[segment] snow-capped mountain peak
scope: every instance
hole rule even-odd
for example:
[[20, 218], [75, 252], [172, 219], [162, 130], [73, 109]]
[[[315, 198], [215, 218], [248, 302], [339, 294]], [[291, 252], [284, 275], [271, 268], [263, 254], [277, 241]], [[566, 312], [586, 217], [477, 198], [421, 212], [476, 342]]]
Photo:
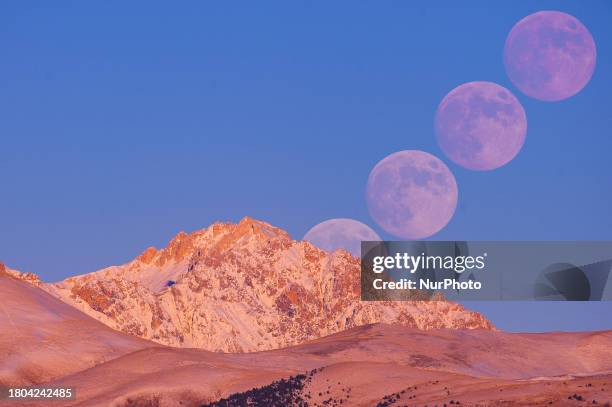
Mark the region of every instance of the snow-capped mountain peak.
[[246, 216], [238, 223], [215, 223], [207, 228], [190, 233], [180, 232], [162, 249], [149, 248], [133, 260], [123, 265], [106, 268], [96, 272], [70, 278], [56, 284], [42, 284], [47, 291], [115, 329], [171, 346], [196, 347], [214, 351], [241, 352], [271, 349], [297, 344], [356, 326], [377, 322], [394, 323], [421, 329], [444, 328], [492, 328], [492, 324], [478, 313], [465, 310], [462, 306], [445, 301], [419, 302], [360, 302], [360, 260], [341, 250], [329, 254], [304, 241], [294, 241], [284, 230]]

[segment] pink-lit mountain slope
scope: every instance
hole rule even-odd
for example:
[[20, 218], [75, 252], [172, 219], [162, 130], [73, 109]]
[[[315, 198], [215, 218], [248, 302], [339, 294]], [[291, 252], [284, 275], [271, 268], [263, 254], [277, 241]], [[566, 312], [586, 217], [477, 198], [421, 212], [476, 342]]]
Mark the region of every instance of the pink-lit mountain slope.
[[426, 302], [360, 302], [360, 261], [344, 251], [326, 253], [307, 242], [294, 240], [283, 230], [247, 217], [237, 224], [216, 223], [205, 229], [188, 234], [180, 233], [162, 250], [150, 248], [129, 263], [70, 278], [56, 284], [40, 284], [45, 290], [112, 328], [163, 344], [179, 347], [196, 347], [212, 351], [245, 352], [280, 348], [300, 343], [364, 324], [383, 322], [426, 330], [437, 328], [492, 328], [491, 323], [478, 313], [467, 311], [460, 305], [444, 301]]
[[[459, 404], [465, 406], [569, 406], [604, 405], [612, 395], [612, 332], [523, 334], [513, 334], [488, 330], [452, 330], [448, 329], [424, 331], [406, 327], [377, 324], [355, 328], [294, 347], [263, 352], [225, 354], [193, 349], [157, 348], [137, 351], [75, 374], [50, 382], [50, 386], [72, 386], [76, 388], [77, 400], [69, 402], [42, 402], [37, 405], [104, 406], [201, 406], [211, 402], [218, 406], [305, 406], [339, 406], [450, 406]], [[248, 405], [237, 393], [248, 391], [255, 387], [259, 390], [250, 392]], [[273, 382], [290, 376], [295, 378], [275, 386]], [[215, 402], [228, 397], [232, 402]], [[300, 380], [294, 377], [305, 374]]]
[[7, 269], [0, 262], [0, 386], [23, 385], [43, 382], [78, 371], [142, 348], [159, 345], [126, 335], [111, 329], [33, 285], [15, 278], [16, 272]]

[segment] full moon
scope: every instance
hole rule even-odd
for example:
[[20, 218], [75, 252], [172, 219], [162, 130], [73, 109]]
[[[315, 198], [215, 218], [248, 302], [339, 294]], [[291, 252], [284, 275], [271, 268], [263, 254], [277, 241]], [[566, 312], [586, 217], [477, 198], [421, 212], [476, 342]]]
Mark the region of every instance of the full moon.
[[343, 218], [337, 218], [324, 221], [311, 228], [306, 234], [303, 239], [328, 252], [332, 252], [338, 249], [343, 249], [357, 257], [360, 257], [361, 247], [361, 241], [377, 241], [381, 240], [377, 233], [368, 226], [356, 220]]
[[422, 151], [407, 150], [394, 153], [381, 160], [372, 170], [367, 181], [366, 196], [369, 212], [378, 225], [392, 235], [406, 239], [422, 239], [435, 234], [447, 224], [455, 212], [458, 196], [458, 189], [454, 176], [445, 164], [435, 156]]
[[526, 95], [544, 101], [559, 101], [575, 95], [588, 83], [594, 71], [596, 62], [596, 45], [589, 31], [578, 19], [568, 14], [556, 11], [542, 11], [530, 15], [519, 21], [511, 30], [506, 40], [504, 50], [504, 64], [510, 80]]
[[526, 114], [521, 104], [510, 91], [499, 85], [489, 82], [471, 82], [460, 85], [447, 94], [438, 107], [435, 120], [436, 137], [439, 145], [447, 157], [457, 164], [469, 169], [482, 171], [496, 169], [510, 162], [518, 153], [524, 144], [527, 127]]

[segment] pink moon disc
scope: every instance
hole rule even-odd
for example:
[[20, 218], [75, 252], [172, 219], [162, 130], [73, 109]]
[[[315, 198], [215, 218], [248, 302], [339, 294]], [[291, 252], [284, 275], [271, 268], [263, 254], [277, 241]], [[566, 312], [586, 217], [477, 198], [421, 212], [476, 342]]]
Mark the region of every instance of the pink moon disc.
[[513, 84], [528, 96], [545, 101], [559, 101], [575, 95], [588, 83], [594, 71], [596, 62], [596, 46], [592, 36], [585, 26], [575, 17], [559, 11], [540, 11], [522, 19], [511, 30], [506, 40], [504, 50], [504, 64], [508, 75]]
[[445, 96], [438, 107], [435, 120], [436, 137], [439, 145], [447, 157], [457, 164], [469, 169], [482, 171], [496, 169], [510, 162], [518, 153], [524, 144], [527, 127], [526, 114], [521, 104], [511, 92], [503, 87], [491, 82], [468, 82], [454, 89]]
[[458, 188], [454, 176], [445, 164], [436, 157], [426, 152], [414, 150], [407, 150], [394, 153], [381, 160], [372, 170], [367, 181], [366, 198], [369, 211], [376, 223], [387, 232], [395, 236], [406, 239], [422, 239], [435, 234], [447, 224], [455, 212], [458, 196]]
[[319, 248], [329, 252], [332, 252], [338, 249], [343, 249], [357, 257], [360, 257], [361, 247], [361, 241], [377, 241], [381, 240], [377, 233], [368, 226], [356, 220], [344, 218], [326, 220], [316, 225], [309, 230], [303, 238]]

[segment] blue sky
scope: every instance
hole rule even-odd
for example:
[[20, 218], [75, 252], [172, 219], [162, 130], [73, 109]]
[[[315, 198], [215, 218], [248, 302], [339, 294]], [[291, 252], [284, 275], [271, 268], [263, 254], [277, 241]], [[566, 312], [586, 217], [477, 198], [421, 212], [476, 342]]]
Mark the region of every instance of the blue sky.
[[[246, 215], [269, 221], [300, 239], [311, 226], [331, 217], [351, 217], [372, 225], [384, 238], [391, 238], [373, 224], [365, 206], [364, 189], [369, 170], [384, 156], [402, 149], [422, 149], [443, 158], [457, 177], [460, 198], [456, 215], [435, 239], [488, 240], [612, 240], [612, 174], [609, 157], [612, 146], [612, 3], [608, 1], [570, 2], [470, 2], [268, 2], [264, 3], [160, 2], [3, 2], [0, 6], [0, 190], [0, 259], [12, 267], [40, 274], [44, 280], [55, 280], [129, 260], [150, 245], [161, 247], [180, 230], [193, 231], [218, 220], [237, 220]], [[508, 80], [502, 64], [503, 41], [511, 28], [522, 17], [545, 8], [572, 13], [586, 25], [597, 43], [597, 66], [591, 82], [577, 96], [554, 104], [524, 97]], [[442, 156], [433, 136], [434, 111], [444, 95], [458, 84], [475, 80], [493, 81], [513, 91], [527, 111], [528, 129], [525, 147], [513, 162], [499, 170], [482, 173], [461, 169]], [[612, 303], [572, 305], [581, 323], [552, 324], [548, 307], [529, 324], [484, 303], [501, 327], [611, 328]]]

